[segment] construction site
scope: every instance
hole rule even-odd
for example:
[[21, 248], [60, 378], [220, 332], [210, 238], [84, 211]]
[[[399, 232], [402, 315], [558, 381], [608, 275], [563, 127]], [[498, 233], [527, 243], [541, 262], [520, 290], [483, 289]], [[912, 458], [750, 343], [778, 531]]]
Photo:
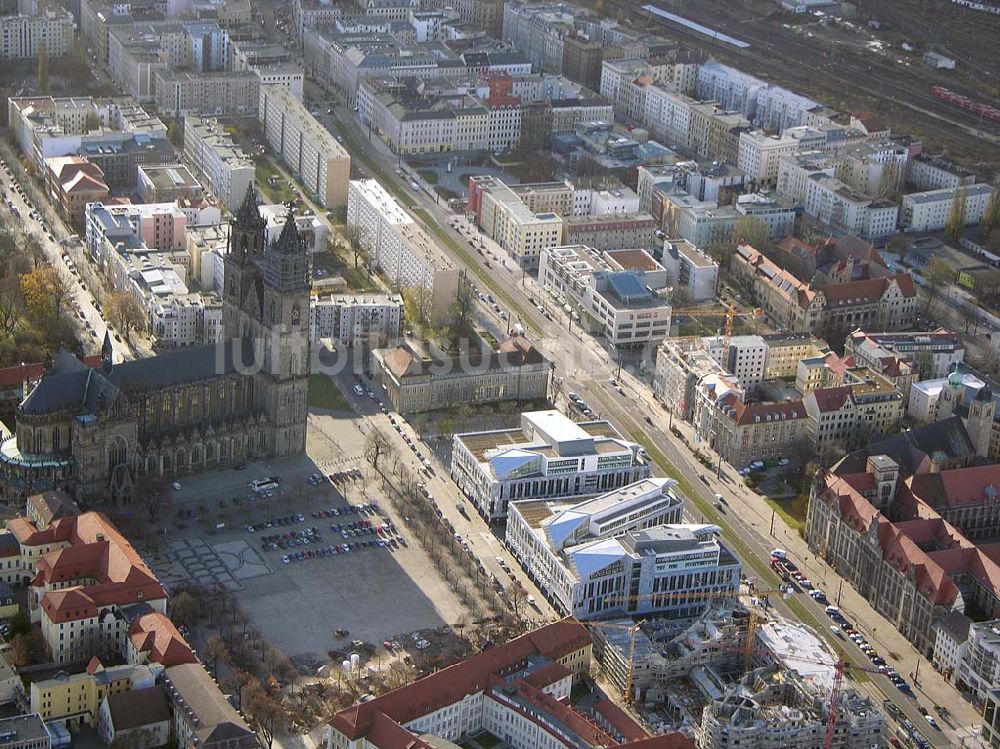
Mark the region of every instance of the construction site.
[[866, 749], [887, 744], [891, 732], [881, 708], [859, 690], [841, 656], [833, 652], [816, 633], [804, 625], [776, 617], [766, 606], [765, 591], [757, 591], [757, 595], [746, 603], [719, 601], [693, 622], [660, 620], [634, 623], [630, 620], [593, 623], [594, 656], [613, 685], [622, 691], [624, 699], [657, 731], [679, 730], [694, 736], [698, 749], [822, 746], [826, 749]]

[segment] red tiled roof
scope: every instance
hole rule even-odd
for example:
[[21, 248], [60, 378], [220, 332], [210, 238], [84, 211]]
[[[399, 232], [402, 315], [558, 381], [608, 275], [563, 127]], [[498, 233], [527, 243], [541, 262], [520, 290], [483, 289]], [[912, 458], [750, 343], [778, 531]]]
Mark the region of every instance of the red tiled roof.
[[588, 645], [591, 641], [587, 629], [572, 617], [567, 618], [521, 636], [505, 644], [472, 656], [464, 661], [436, 672], [407, 686], [389, 692], [375, 699], [351, 707], [337, 713], [331, 723], [339, 731], [353, 741], [367, 734], [377, 713], [382, 713], [398, 723], [403, 724], [439, 708], [452, 704], [467, 695], [485, 690], [495, 675], [508, 673], [532, 655], [542, 655], [555, 660]]
[[819, 388], [813, 391], [806, 397], [814, 399], [820, 413], [825, 413], [837, 411], [841, 409], [847, 401], [852, 392], [850, 386], [841, 386], [830, 388]]
[[[66, 621], [93, 616], [92, 610], [106, 605], [123, 605], [166, 598], [165, 592], [155, 576], [138, 553], [102, 513], [90, 512], [80, 515], [56, 519], [44, 532], [22, 517], [9, 522], [9, 526], [23, 546], [63, 543], [68, 546], [43, 554], [38, 560], [36, 577], [31, 584], [38, 587], [74, 581], [95, 580], [94, 584], [84, 585], [47, 592], [42, 596], [42, 608], [53, 621]], [[79, 594], [68, 598], [60, 594], [74, 591]]]
[[807, 415], [802, 400], [797, 400], [780, 402], [747, 404], [738, 398], [735, 393], [728, 393], [719, 400], [719, 405], [732, 408], [726, 410], [727, 415], [735, 424], [744, 425], [785, 420], [804, 419]]
[[608, 699], [603, 699], [593, 703], [593, 709], [603, 717], [623, 738], [627, 742], [639, 741], [648, 738], [649, 734], [624, 711]]
[[130, 638], [137, 651], [148, 653], [149, 661], [159, 663], [167, 667], [188, 663], [196, 663], [197, 659], [184, 638], [167, 616], [159, 612], [151, 612], [136, 618], [130, 628]]
[[996, 464], [985, 465], [913, 476], [906, 482], [911, 493], [918, 499], [933, 507], [959, 507], [963, 505], [979, 504], [1000, 499], [1000, 465]]

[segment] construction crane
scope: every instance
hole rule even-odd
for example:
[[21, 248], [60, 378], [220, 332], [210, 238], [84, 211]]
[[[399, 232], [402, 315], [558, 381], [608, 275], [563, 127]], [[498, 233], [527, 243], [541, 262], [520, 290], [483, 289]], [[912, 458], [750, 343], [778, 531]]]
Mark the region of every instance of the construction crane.
[[[629, 603], [670, 595], [676, 599], [698, 599], [696, 600], [738, 598], [740, 593], [727, 590], [721, 591], [693, 592], [666, 591], [653, 594], [608, 596]], [[627, 704], [631, 705], [634, 698], [632, 687], [634, 668], [635, 636], [644, 620], [641, 620], [633, 625], [593, 622], [592, 627], [598, 626], [623, 630], [629, 632], [629, 644], [625, 682], [623, 688], [623, 696]], [[743, 657], [744, 670], [748, 670], [749, 664], [752, 659], [754, 636], [759, 623], [767, 621], [767, 617], [760, 613], [758, 605], [752, 605], [749, 610], [748, 632]], [[773, 589], [754, 590], [753, 597], [766, 596], [772, 593], [779, 593], [787, 597], [793, 591], [788, 587], [781, 587]]]
[[727, 350], [733, 335], [735, 319], [739, 317], [749, 317], [754, 319], [763, 317], [764, 313], [763, 308], [755, 308], [749, 312], [742, 313], [737, 311], [736, 305], [732, 302], [722, 302], [725, 311], [704, 310], [697, 308], [688, 308], [672, 310], [672, 316], [685, 315], [700, 317], [725, 317], [725, 345]]

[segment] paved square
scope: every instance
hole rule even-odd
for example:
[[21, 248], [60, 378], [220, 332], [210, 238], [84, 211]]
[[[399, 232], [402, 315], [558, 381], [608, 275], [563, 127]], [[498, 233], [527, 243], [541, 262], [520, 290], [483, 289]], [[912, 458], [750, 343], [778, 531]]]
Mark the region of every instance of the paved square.
[[243, 580], [269, 574], [271, 569], [258, 553], [243, 540], [237, 540], [211, 545], [199, 536], [172, 541], [165, 551], [147, 555], [147, 560], [164, 585], [170, 588], [179, 584], [194, 583], [209, 587], [220, 584], [231, 590], [238, 590]]

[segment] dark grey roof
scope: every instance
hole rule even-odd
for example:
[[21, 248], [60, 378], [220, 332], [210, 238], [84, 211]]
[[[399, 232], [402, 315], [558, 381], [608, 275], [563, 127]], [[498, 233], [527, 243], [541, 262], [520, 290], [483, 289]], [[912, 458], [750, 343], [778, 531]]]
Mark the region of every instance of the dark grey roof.
[[937, 626], [943, 629], [951, 636], [953, 640], [959, 644], [964, 643], [968, 638], [971, 621], [964, 613], [954, 610], [938, 622]]
[[0, 557], [20, 556], [20, 546], [14, 534], [9, 532], [2, 532], [0, 535]]
[[162, 684], [143, 689], [108, 695], [107, 699], [113, 725], [116, 732], [170, 721], [170, 713], [166, 695]]
[[76, 406], [83, 413], [96, 413], [101, 402], [108, 404], [114, 400], [122, 389], [154, 390], [200, 380], [251, 370], [256, 359], [253, 339], [235, 339], [218, 344], [186, 348], [152, 357], [116, 364], [109, 374], [87, 368], [60, 374], [46, 374], [21, 404], [21, 412], [29, 414], [44, 414]]
[[838, 475], [847, 475], [864, 472], [868, 455], [887, 455], [898, 463], [903, 477], [912, 476], [925, 456], [947, 461], [962, 458], [974, 458], [976, 450], [960, 416], [951, 416], [945, 419], [870, 444], [865, 448], [850, 453], [831, 470]]

